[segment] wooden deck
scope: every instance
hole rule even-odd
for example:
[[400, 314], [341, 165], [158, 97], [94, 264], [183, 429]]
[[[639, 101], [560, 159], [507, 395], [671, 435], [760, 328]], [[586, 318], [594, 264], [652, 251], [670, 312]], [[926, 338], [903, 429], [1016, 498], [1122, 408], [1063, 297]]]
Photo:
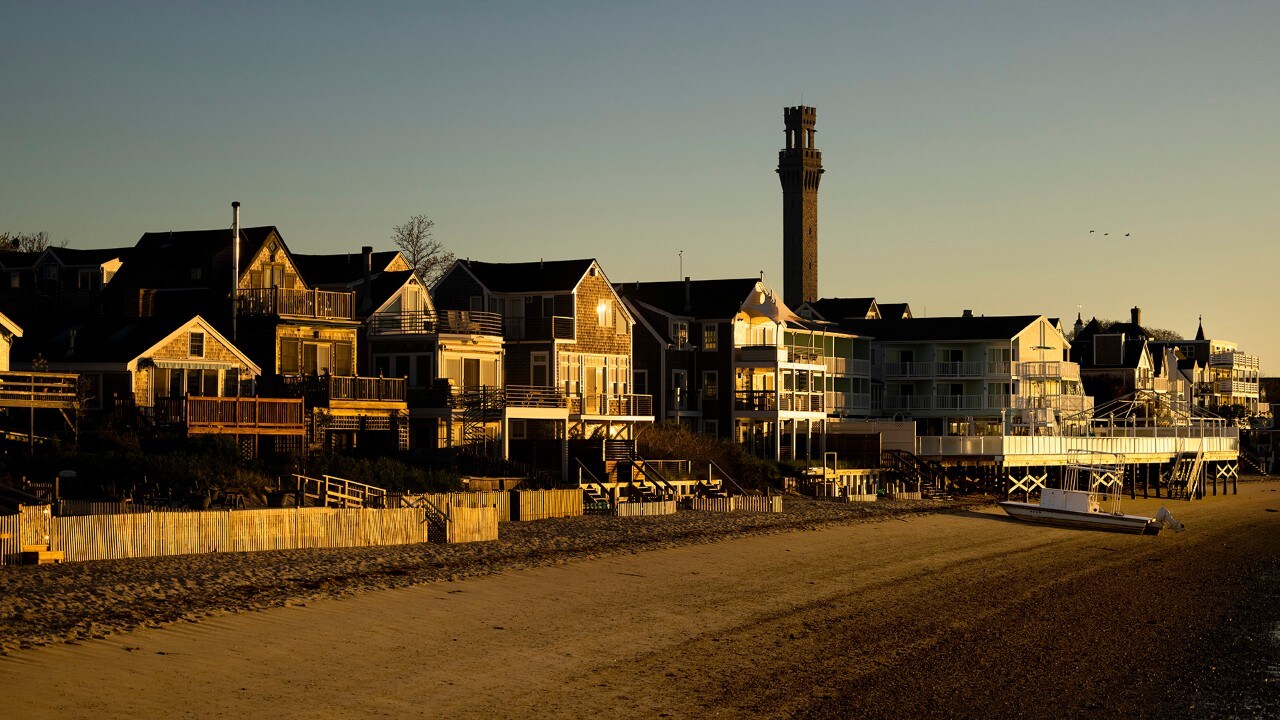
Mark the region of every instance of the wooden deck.
[[303, 399], [299, 398], [276, 399], [272, 398], [187, 397], [185, 401], [184, 416], [188, 434], [287, 435], [303, 435], [305, 431]]
[[34, 372], [20, 372], [8, 371], [0, 373], [0, 407], [13, 408], [39, 408], [73, 410], [79, 406], [78, 393], [78, 374]]

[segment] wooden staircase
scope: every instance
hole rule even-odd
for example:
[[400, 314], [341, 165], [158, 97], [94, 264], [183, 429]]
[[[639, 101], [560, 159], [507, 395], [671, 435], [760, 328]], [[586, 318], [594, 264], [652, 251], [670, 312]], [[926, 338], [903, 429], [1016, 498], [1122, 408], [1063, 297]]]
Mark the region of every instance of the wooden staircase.
[[900, 482], [909, 488], [914, 487], [922, 498], [941, 499], [949, 499], [945, 474], [937, 464], [920, 458], [913, 453], [903, 450], [885, 450], [881, 456], [881, 465], [889, 480]]
[[1206, 468], [1202, 449], [1195, 453], [1184, 452], [1179, 454], [1173, 463], [1169, 485], [1171, 497], [1180, 497], [1187, 500], [1195, 499], [1203, 490]]
[[293, 476], [300, 506], [314, 506], [338, 508], [348, 508], [385, 507], [386, 503], [387, 490], [380, 487], [327, 475], [317, 478], [296, 474]]

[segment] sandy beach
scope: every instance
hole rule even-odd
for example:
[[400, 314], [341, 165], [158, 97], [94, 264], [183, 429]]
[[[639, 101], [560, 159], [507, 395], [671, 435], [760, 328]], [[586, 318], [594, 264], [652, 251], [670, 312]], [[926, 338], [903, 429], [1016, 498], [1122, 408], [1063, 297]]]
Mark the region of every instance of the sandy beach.
[[[1128, 512], [1153, 513], [1163, 502], [1188, 526], [1187, 532], [1152, 538], [1053, 528], [1013, 522], [988, 505], [945, 514], [899, 513], [830, 519], [831, 508], [813, 507], [809, 519], [656, 517], [637, 524], [594, 518], [503, 526], [504, 540], [489, 547], [376, 549], [349, 553], [261, 553], [230, 570], [188, 559], [184, 581], [162, 560], [5, 570], [2, 615], [8, 657], [0, 658], [0, 688], [8, 717], [272, 717], [297, 718], [364, 717], [1275, 717], [1280, 710], [1280, 482], [1241, 483], [1240, 494], [1195, 502], [1126, 501]], [[153, 612], [146, 627], [116, 634], [170, 597], [173, 612]], [[190, 599], [217, 590], [225, 600], [201, 605]], [[91, 627], [70, 620], [82, 601]], [[78, 578], [83, 596], [65, 596]], [[520, 541], [541, 550], [522, 557]], [[59, 614], [58, 624], [40, 619], [44, 611]]]

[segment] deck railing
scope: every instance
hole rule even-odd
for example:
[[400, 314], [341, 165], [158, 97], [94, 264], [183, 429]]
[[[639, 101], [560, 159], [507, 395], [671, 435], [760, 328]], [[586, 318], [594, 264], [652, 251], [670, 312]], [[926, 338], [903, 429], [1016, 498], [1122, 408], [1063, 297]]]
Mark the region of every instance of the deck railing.
[[1080, 380], [1080, 369], [1078, 363], [1063, 361], [1029, 361], [1018, 363], [1018, 375], [1023, 378], [1048, 378], [1075, 381]]
[[474, 311], [448, 311], [403, 313], [380, 313], [369, 317], [369, 328], [372, 335], [432, 334], [436, 333], [503, 336], [503, 318], [497, 313]]
[[567, 408], [569, 403], [563, 391], [555, 387], [535, 386], [507, 385], [505, 389], [506, 403], [508, 407], [549, 408]]
[[575, 321], [573, 317], [561, 316], [551, 317], [507, 317], [503, 318], [504, 337], [509, 340], [573, 340], [575, 336]]
[[570, 398], [570, 414], [610, 416], [653, 416], [652, 396], [645, 394], [590, 394], [578, 397]]
[[1241, 396], [1244, 395], [1259, 395], [1259, 382], [1235, 380], [1228, 379], [1226, 380], [1220, 380], [1215, 383], [1216, 394], [1221, 395]]
[[304, 428], [304, 408], [302, 399], [198, 397], [187, 397], [185, 405], [186, 424], [189, 430], [218, 427], [234, 427], [271, 429]]
[[402, 378], [364, 377], [327, 375], [318, 377], [302, 376], [285, 376], [281, 380], [284, 391], [290, 396], [304, 398], [308, 407], [328, 405], [332, 400], [404, 402], [406, 398], [406, 381]]
[[274, 287], [242, 289], [237, 292], [238, 312], [245, 315], [260, 315], [291, 316], [330, 319], [354, 319], [354, 293]]
[[44, 407], [69, 409], [76, 405], [78, 400], [78, 382], [79, 378], [78, 374], [31, 372], [11, 372], [0, 372], [0, 407]]

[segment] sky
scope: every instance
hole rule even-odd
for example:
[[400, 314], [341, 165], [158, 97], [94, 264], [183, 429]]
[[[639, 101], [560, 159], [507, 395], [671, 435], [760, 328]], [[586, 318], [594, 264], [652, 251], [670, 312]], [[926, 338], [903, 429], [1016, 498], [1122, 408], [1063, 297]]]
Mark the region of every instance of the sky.
[[133, 245], [144, 232], [227, 227], [232, 200], [241, 201], [244, 225], [275, 225], [295, 253], [390, 249], [390, 229], [419, 213], [434, 218], [436, 237], [459, 256], [496, 262], [595, 257], [614, 282], [757, 276], [781, 286], [781, 190], [774, 170], [784, 141], [782, 108], [803, 103], [817, 107], [816, 142], [826, 169], [819, 194], [819, 294], [910, 303], [917, 315], [1017, 314], [1124, 319], [1139, 305], [1145, 325], [1193, 334], [1201, 314], [1207, 333], [1263, 356], [1264, 373], [1280, 371], [1280, 330], [1272, 312], [1277, 291], [1280, 155], [1280, 3], [1272, 2], [653, 2], [99, 3], [0, 1], [0, 232], [48, 231], [55, 241], [86, 248]]

